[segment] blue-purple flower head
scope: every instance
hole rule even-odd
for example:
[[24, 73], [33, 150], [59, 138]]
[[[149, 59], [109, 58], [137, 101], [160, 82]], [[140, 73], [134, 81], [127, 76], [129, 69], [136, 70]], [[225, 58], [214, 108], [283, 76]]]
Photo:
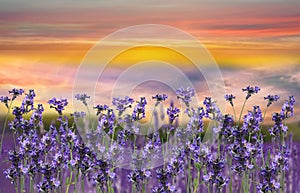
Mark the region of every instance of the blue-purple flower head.
[[253, 109], [253, 111], [248, 111], [247, 115], [244, 116], [244, 119], [243, 128], [248, 131], [246, 132], [254, 133], [260, 130], [260, 125], [263, 120], [262, 114], [261, 110], [259, 106], [254, 106]]
[[247, 86], [247, 87], [242, 89], [243, 92], [247, 92], [246, 100], [250, 98], [251, 96], [252, 95], [258, 93], [260, 90], [261, 89], [257, 86], [251, 87], [253, 86]]
[[97, 116], [101, 113], [109, 108], [109, 106], [105, 105], [98, 105], [100, 104], [96, 105], [98, 106], [92, 107], [97, 110], [96, 114]]
[[1, 96], [0, 99], [1, 102], [4, 103], [7, 108], [9, 108], [8, 102], [11, 100], [9, 97], [5, 96]]
[[151, 170], [147, 169], [137, 170], [137, 169], [133, 171], [127, 176], [130, 182], [134, 183], [137, 188], [139, 189], [142, 183], [144, 183], [148, 181], [152, 175], [151, 174]]
[[232, 94], [226, 94], [224, 98], [227, 99], [225, 100], [229, 102], [231, 106], [235, 106], [233, 104], [233, 99], [237, 98]]
[[16, 98], [24, 93], [24, 90], [22, 89], [17, 89], [16, 88], [12, 89], [10, 92], [9, 90], [9, 94], [12, 94], [13, 95], [12, 100], [15, 100]]
[[64, 109], [68, 104], [68, 103], [67, 99], [65, 99], [57, 100], [55, 97], [48, 101], [48, 104], [50, 104], [50, 108], [54, 108], [61, 116], [62, 114], [62, 112]]
[[285, 102], [282, 107], [281, 113], [280, 114], [284, 116], [285, 119], [289, 118], [293, 116], [294, 116], [294, 110], [295, 98], [293, 96], [289, 96], [289, 99], [285, 101]]
[[270, 95], [270, 94], [267, 96], [263, 98], [268, 101], [267, 107], [268, 107], [274, 102], [278, 101], [280, 98], [278, 95]]
[[288, 127], [283, 124], [283, 119], [284, 121], [285, 117], [283, 114], [279, 113], [273, 113], [272, 118], [272, 119], [274, 122], [274, 123], [273, 127], [269, 128], [270, 135], [273, 137], [278, 137], [276, 138], [280, 137], [280, 134], [284, 134], [287, 133]]
[[85, 94], [77, 94], [76, 93], [75, 98], [80, 101], [86, 106], [87, 106], [87, 99], [88, 99], [91, 97], [89, 96], [88, 95], [84, 93]]
[[181, 109], [179, 109], [176, 107], [175, 107], [173, 102], [171, 102], [170, 106], [167, 110], [167, 114], [169, 117], [169, 121], [171, 125], [175, 119], [179, 116], [180, 110]]
[[275, 192], [281, 188], [280, 184], [277, 179], [278, 171], [279, 167], [273, 167], [273, 165], [269, 166], [268, 165], [266, 166], [261, 167], [260, 173], [261, 181], [257, 186], [258, 191], [261, 192]]
[[221, 111], [217, 105], [215, 100], [214, 102], [211, 97], [205, 97], [205, 98], [203, 102], [203, 103], [205, 106], [205, 117], [211, 119], [211, 120], [222, 121], [223, 116], [222, 115]]
[[86, 115], [86, 113], [81, 111], [81, 112], [76, 111], [72, 114], [69, 114], [74, 117], [75, 120], [79, 120], [77, 119], [82, 118]]
[[22, 108], [27, 112], [28, 112], [34, 109], [34, 99], [36, 95], [33, 89], [30, 89], [26, 95], [22, 102]]
[[120, 98], [113, 98], [112, 103], [113, 106], [115, 106], [117, 111], [119, 111], [119, 116], [121, 116], [124, 111], [128, 108], [131, 108], [131, 104], [135, 101], [133, 99], [127, 96], [124, 99]]
[[195, 90], [189, 87], [186, 88], [188, 89], [185, 89], [182, 87], [176, 90], [176, 92], [177, 98], [183, 101], [186, 105], [187, 106], [189, 106], [189, 104], [192, 100], [192, 97], [196, 96], [195, 95]]
[[132, 115], [132, 119], [136, 121], [145, 118], [146, 114], [146, 108], [145, 110], [147, 103], [147, 101], [145, 97], [141, 97], [139, 102], [138, 100], [137, 103], [135, 107], [134, 108]]
[[166, 94], [156, 94], [155, 96], [151, 96], [153, 97], [151, 98], [156, 100], [156, 106], [161, 102], [165, 101], [168, 97]]

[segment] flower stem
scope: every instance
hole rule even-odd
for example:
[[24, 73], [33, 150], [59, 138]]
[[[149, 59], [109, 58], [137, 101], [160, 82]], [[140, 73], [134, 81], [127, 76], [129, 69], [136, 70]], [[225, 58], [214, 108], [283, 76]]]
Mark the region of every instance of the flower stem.
[[81, 189], [82, 193], [86, 192], [85, 191], [84, 184], [85, 186], [84, 182], [84, 178], [82, 176], [81, 183]]
[[13, 101], [12, 99], [8, 108], [7, 115], [6, 113], [5, 121], [3, 127], [1, 138], [0, 144], [1, 142], [0, 147], [0, 155], [2, 152], [2, 148], [3, 144], [4, 136], [5, 131], [8, 120], [9, 115], [12, 105]]
[[245, 98], [241, 111], [239, 117], [238, 124], [237, 122], [238, 126], [239, 127], [240, 122], [244, 108], [246, 103], [247, 99]]

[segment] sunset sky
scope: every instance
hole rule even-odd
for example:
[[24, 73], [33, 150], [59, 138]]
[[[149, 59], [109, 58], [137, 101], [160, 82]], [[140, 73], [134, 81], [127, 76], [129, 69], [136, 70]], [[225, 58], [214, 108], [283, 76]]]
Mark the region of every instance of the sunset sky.
[[[272, 111], [277, 110], [289, 94], [295, 95], [296, 101], [300, 99], [300, 2], [291, 0], [271, 0], [219, 1], [215, 0], [209, 1], [194, 0], [190, 1], [151, 1], [141, 0], [127, 1], [123, 0], [109, 1], [90, 0], [84, 1], [75, 0], [45, 1], [30, 0], [26, 1], [8, 0], [0, 0], [0, 95], [6, 95], [8, 90], [14, 87], [27, 89], [34, 88], [38, 95], [37, 101], [44, 103], [53, 96], [71, 99], [76, 72], [85, 55], [100, 40], [120, 29], [142, 24], [161, 24], [171, 26], [188, 33], [197, 38], [208, 50], [218, 65], [223, 77], [226, 92], [235, 94], [238, 98], [236, 102], [238, 108], [240, 107], [244, 96], [240, 89], [250, 85], [258, 85], [262, 88], [261, 93], [253, 98], [249, 105], [257, 103], [265, 107], [261, 99], [268, 94], [277, 94], [281, 96], [279, 103], [273, 107]], [[184, 71], [191, 70], [186, 59], [167, 50], [152, 47], [130, 50], [114, 58], [111, 62], [112, 70], [107, 70], [110, 80], [114, 80], [117, 70], [123, 70], [136, 63], [155, 59], [174, 64]], [[154, 86], [144, 84], [145, 88], [140, 92], [156, 94]], [[296, 116], [295, 120], [299, 120], [300, 101], [296, 106]], [[113, 42], [108, 49], [114, 49], [120, 44]], [[165, 76], [166, 72], [158, 69], [157, 73]], [[95, 84], [89, 82], [89, 78], [87, 73], [86, 84]], [[112, 82], [108, 81], [106, 86], [110, 87]], [[202, 92], [203, 97], [210, 92]], [[91, 64], [90, 71], [95, 70]], [[0, 109], [5, 110], [3, 104]], [[183, 40], [181, 45], [186, 45]]]

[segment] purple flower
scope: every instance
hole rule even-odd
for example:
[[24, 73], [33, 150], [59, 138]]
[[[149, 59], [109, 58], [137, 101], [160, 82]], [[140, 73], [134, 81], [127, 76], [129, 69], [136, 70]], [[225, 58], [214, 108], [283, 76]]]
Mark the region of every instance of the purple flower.
[[204, 124], [203, 119], [205, 115], [204, 109], [202, 107], [198, 107], [196, 111], [194, 108], [189, 109], [186, 112], [190, 118], [188, 123], [187, 126], [187, 131], [191, 131], [189, 132], [195, 131], [197, 132], [196, 135], [199, 134], [204, 131]]
[[188, 108], [189, 104], [192, 100], [191, 98], [195, 96], [195, 90], [189, 87], [186, 88], [188, 89], [185, 89], [182, 87], [176, 90], [176, 92], [177, 98], [181, 100], [185, 103]]
[[65, 99], [57, 100], [55, 97], [48, 101], [48, 104], [50, 104], [50, 108], [54, 108], [61, 116], [62, 114], [63, 109], [64, 111], [64, 106], [65, 108], [68, 104], [68, 103], [67, 99]]
[[264, 97], [265, 100], [269, 100], [268, 101], [267, 107], [269, 107], [273, 102], [278, 101], [280, 97], [277, 95], [271, 95], [269, 94], [268, 96]]
[[1, 96], [0, 99], [1, 102], [4, 103], [7, 108], [9, 108], [8, 101], [12, 100], [8, 97], [6, 96]]
[[176, 107], [174, 107], [174, 103], [172, 101], [169, 108], [167, 108], [167, 114], [169, 117], [169, 121], [171, 125], [175, 119], [179, 116], [180, 110]]
[[259, 107], [260, 106], [254, 106], [253, 109], [253, 111], [248, 111], [248, 114], [244, 116], [244, 120], [243, 127], [246, 131], [247, 129], [249, 133], [252, 134], [260, 130], [260, 125], [262, 121], [262, 113]]
[[232, 116], [233, 115], [227, 114], [225, 116], [224, 114], [223, 121], [220, 125], [220, 135], [223, 136], [226, 141], [230, 143], [233, 139], [233, 137], [232, 133], [233, 135], [234, 120]]
[[208, 160], [207, 169], [207, 174], [204, 175], [203, 178], [206, 183], [210, 183], [214, 185], [215, 185], [218, 190], [221, 190], [223, 186], [224, 186], [228, 183], [229, 179], [225, 176], [224, 177], [223, 172], [225, 165], [225, 164], [224, 160], [218, 158], [214, 159]]
[[148, 179], [149, 180], [151, 176], [151, 170], [147, 169], [141, 169], [137, 170], [137, 169], [133, 171], [127, 176], [130, 182], [131, 182], [136, 186], [138, 190], [141, 190], [141, 185], [147, 183]]
[[23, 99], [21, 108], [23, 108], [25, 112], [29, 112], [34, 109], [34, 99], [36, 95], [34, 91], [35, 90], [30, 89], [28, 93], [28, 95], [27, 93], [24, 99]]
[[156, 101], [160, 102], [163, 101], [164, 101], [169, 97], [165, 94], [157, 94], [154, 96], [152, 96], [152, 99], [156, 99]]
[[280, 114], [284, 116], [284, 119], [290, 118], [290, 117], [294, 116], [294, 110], [295, 98], [293, 96], [289, 96], [289, 99], [285, 101], [285, 102], [282, 107], [282, 109], [280, 113]]
[[98, 105], [100, 104], [96, 105], [98, 106], [92, 107], [97, 110], [96, 116], [97, 114], [97, 116], [101, 113], [103, 112], [101, 111], [107, 110], [109, 107], [106, 105]]
[[24, 92], [24, 90], [22, 89], [17, 89], [16, 88], [12, 89], [10, 92], [9, 90], [9, 94], [12, 94], [13, 95], [12, 100], [15, 100], [17, 96], [18, 97], [20, 94], [21, 96]]
[[87, 106], [87, 101], [85, 101], [91, 97], [89, 96], [88, 95], [84, 93], [85, 94], [77, 94], [76, 93], [75, 98], [80, 101], [86, 106]]
[[98, 129], [108, 129], [108, 134], [112, 134], [114, 129], [114, 126], [116, 119], [113, 109], [108, 108], [106, 114], [101, 114], [100, 118], [99, 116], [98, 125]]
[[138, 120], [142, 120], [140, 119], [145, 118], [146, 112], [145, 114], [145, 109], [147, 102], [145, 97], [141, 97], [140, 100], [141, 101], [137, 101], [137, 105], [134, 108], [132, 115], [133, 120], [137, 121]]
[[205, 99], [203, 103], [205, 106], [205, 117], [211, 119], [211, 120], [222, 121], [222, 117], [223, 117], [221, 112], [215, 101], [214, 100], [213, 102], [211, 97], [205, 97]]
[[259, 92], [260, 90], [261, 89], [257, 86], [251, 87], [253, 86], [247, 86], [247, 87], [242, 89], [243, 92], [247, 92], [246, 100], [250, 98], [251, 96], [252, 95]]
[[233, 103], [233, 99], [237, 98], [232, 94], [226, 94], [225, 97], [226, 101], [228, 101], [232, 107], [233, 105], [234, 107]]
[[80, 111], [82, 112], [78, 112], [76, 110], [73, 114], [69, 114], [74, 117], [74, 120], [79, 120], [77, 119], [82, 118], [87, 115], [85, 114], [87, 113]]
[[131, 104], [135, 101], [133, 99], [127, 96], [123, 99], [119, 98], [113, 98], [112, 105], [115, 106], [116, 106], [116, 110], [119, 111], [119, 116], [121, 116], [124, 111], [128, 108], [131, 108]]
[[281, 133], [285, 134], [287, 133], [288, 127], [283, 124], [283, 120], [285, 119], [284, 115], [280, 113], [273, 113], [272, 119], [274, 122], [274, 123], [273, 127], [269, 128], [270, 135], [274, 137], [279, 138]]
[[278, 173], [278, 169], [276, 167], [270, 166], [262, 166], [260, 170], [260, 182], [257, 187], [258, 191], [261, 192], [274, 192], [280, 188], [280, 184], [277, 180]]
[[169, 97], [165, 94], [160, 95], [162, 94], [156, 94], [155, 96], [151, 96], [153, 97], [151, 98], [156, 100], [156, 102], [155, 106], [157, 106], [160, 102], [164, 101]]

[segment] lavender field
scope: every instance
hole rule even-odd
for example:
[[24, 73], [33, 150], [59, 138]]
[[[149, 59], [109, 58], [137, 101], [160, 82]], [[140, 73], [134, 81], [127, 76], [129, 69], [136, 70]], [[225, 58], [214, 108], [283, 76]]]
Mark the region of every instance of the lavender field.
[[[90, 107], [86, 104], [90, 97], [85, 94], [76, 94], [74, 98], [82, 103], [83, 111], [77, 111], [68, 114], [65, 109], [69, 104], [68, 99], [58, 98], [53, 98], [48, 101], [48, 105], [57, 114], [47, 117], [44, 113], [44, 105], [35, 103], [36, 94], [33, 90], [13, 89], [5, 96], [0, 96], [1, 103], [7, 110], [7, 116], [1, 119], [1, 126], [0, 193], [13, 192], [106, 192], [110, 193], [117, 192], [158, 192], [191, 192], [195, 193], [206, 192], [212, 193], [225, 192], [254, 192], [288, 192], [295, 193], [300, 192], [300, 166], [299, 150], [300, 146], [296, 132], [298, 125], [289, 128], [288, 119], [294, 115], [295, 98], [291, 96], [285, 99], [279, 112], [271, 112], [267, 110], [273, 103], [277, 103], [280, 97], [276, 95], [261, 96], [265, 99], [265, 107], [255, 106], [247, 109], [247, 101], [251, 100], [251, 96], [260, 94], [260, 88], [256, 86], [248, 86], [242, 89], [245, 95], [243, 108], [240, 112], [236, 112], [234, 102], [237, 98], [232, 94], [225, 94], [224, 99], [233, 109], [233, 114], [222, 112], [212, 97], [205, 97], [199, 106], [192, 106], [191, 102], [196, 92], [190, 88], [179, 88], [176, 92], [176, 98], [170, 99], [166, 94], [155, 94], [150, 98], [142, 97], [134, 99], [130, 97], [113, 98], [112, 104], [101, 104]], [[271, 115], [273, 123], [264, 126], [264, 120], [267, 114]], [[154, 108], [148, 113], [146, 106], [154, 103]], [[145, 119], [150, 120], [150, 125], [142, 124]], [[164, 112], [163, 106], [167, 107]]]

